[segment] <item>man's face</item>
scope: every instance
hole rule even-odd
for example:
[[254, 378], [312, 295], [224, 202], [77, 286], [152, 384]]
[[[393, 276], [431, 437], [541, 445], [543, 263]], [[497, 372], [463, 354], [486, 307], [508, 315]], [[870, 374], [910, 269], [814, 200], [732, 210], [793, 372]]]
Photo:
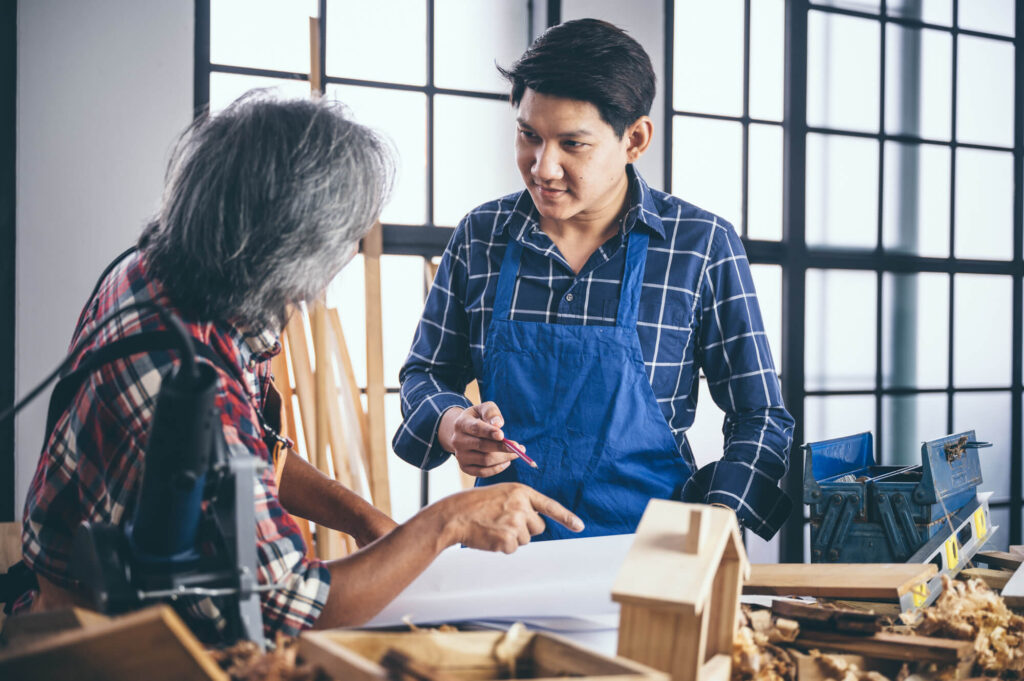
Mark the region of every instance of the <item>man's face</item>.
[[629, 135], [617, 136], [611, 126], [602, 119], [596, 106], [588, 102], [547, 95], [526, 89], [518, 109], [516, 143], [517, 166], [538, 210], [544, 218], [560, 221], [601, 217], [610, 212], [613, 219], [620, 209], [627, 183], [625, 168], [629, 161]]

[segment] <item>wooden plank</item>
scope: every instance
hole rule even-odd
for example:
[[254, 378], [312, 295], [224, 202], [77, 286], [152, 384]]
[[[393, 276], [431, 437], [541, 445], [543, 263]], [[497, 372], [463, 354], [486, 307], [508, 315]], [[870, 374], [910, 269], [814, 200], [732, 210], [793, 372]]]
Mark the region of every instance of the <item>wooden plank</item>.
[[785, 600], [777, 600], [772, 603], [771, 611], [773, 615], [797, 621], [802, 628], [813, 629], [869, 633], [877, 632], [881, 627], [880, 616], [870, 612], [839, 608], [827, 608], [817, 604], [807, 603]]
[[390, 502], [385, 415], [385, 392], [383, 370], [382, 294], [380, 260], [382, 253], [382, 227], [378, 221], [363, 241], [366, 309], [367, 375], [367, 418], [370, 443], [370, 456], [369, 479], [374, 505], [383, 512], [390, 515]]
[[323, 91], [323, 75], [320, 68], [322, 47], [320, 39], [320, 25], [318, 17], [309, 17], [309, 24], [310, 50], [310, 81], [311, 93], [314, 99], [322, 95]]
[[1007, 606], [1014, 608], [1024, 608], [1024, 564], [1014, 572], [1014, 573], [1002, 590], [1002, 596]]
[[29, 612], [11, 616], [3, 624], [2, 639], [6, 644], [19, 646], [66, 631], [88, 628], [109, 622], [110, 618], [98, 612], [77, 607], [71, 607], [41, 612]]
[[937, 573], [935, 564], [881, 563], [849, 564], [835, 563], [813, 564], [755, 564], [751, 566], [751, 575], [743, 587], [743, 593], [749, 595], [793, 595], [850, 599], [887, 600], [897, 600], [915, 585], [925, 581]]
[[991, 589], [999, 591], [1003, 589], [1014, 573], [1007, 570], [983, 568], [965, 568], [958, 574], [958, 578], [973, 579], [979, 579], [983, 582]]
[[854, 653], [872, 657], [894, 660], [935, 662], [941, 664], [955, 665], [973, 655], [974, 642], [921, 636], [880, 633], [869, 636], [860, 636], [818, 631], [802, 631], [793, 645], [806, 649], [818, 649], [824, 652], [830, 650]]
[[302, 425], [306, 459], [316, 467], [315, 454], [317, 448], [316, 437], [315, 386], [304, 323], [304, 314], [297, 310], [292, 316], [285, 330], [294, 378], [295, 393], [298, 398], [299, 414]]
[[228, 677], [205, 651], [199, 642], [169, 606], [159, 605], [83, 629], [65, 632], [21, 646], [13, 646], [0, 650], [0, 678], [25, 680], [36, 679], [104, 679], [108, 681], [200, 681], [204, 680], [229, 681]]
[[976, 554], [972, 560], [976, 563], [981, 563], [987, 565], [991, 568], [1002, 568], [1010, 570], [1016, 570], [1024, 560], [1024, 556], [1001, 551], [984, 551]]
[[339, 361], [344, 378], [341, 390], [343, 396], [348, 395], [347, 404], [351, 410], [350, 416], [355, 423], [358, 432], [354, 434], [362, 444], [357, 449], [363, 471], [369, 471], [370, 466], [369, 457], [369, 433], [366, 412], [363, 407], [361, 397], [361, 391], [358, 386], [338, 310], [334, 308], [329, 308], [328, 315], [336, 345], [334, 350]]
[[[796, 665], [796, 675], [797, 681], [828, 681], [835, 678], [835, 672], [819, 662], [817, 658], [790, 647], [787, 651], [793, 659]], [[855, 665], [860, 670], [865, 672], [872, 671], [877, 672], [890, 679], [895, 679], [902, 665], [900, 661], [887, 660], [866, 657], [862, 655], [844, 654], [835, 653], [831, 656], [840, 658], [849, 665]]]

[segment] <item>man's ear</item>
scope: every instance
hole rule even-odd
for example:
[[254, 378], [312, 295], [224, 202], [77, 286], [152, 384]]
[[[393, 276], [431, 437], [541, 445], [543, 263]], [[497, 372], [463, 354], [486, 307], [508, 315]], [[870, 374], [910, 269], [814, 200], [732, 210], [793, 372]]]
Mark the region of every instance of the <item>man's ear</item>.
[[634, 163], [646, 152], [653, 138], [653, 122], [649, 116], [642, 116], [627, 128], [624, 134], [628, 141], [627, 152], [627, 158], [629, 163]]

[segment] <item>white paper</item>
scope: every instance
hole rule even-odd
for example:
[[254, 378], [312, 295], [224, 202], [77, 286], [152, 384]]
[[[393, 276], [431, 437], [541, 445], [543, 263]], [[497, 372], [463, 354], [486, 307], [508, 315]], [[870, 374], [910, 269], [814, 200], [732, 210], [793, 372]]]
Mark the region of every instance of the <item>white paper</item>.
[[510, 555], [453, 547], [446, 550], [389, 605], [366, 626], [398, 626], [407, 617], [417, 624], [479, 620], [498, 620], [548, 618], [586, 618], [596, 616], [617, 616], [619, 606], [611, 600], [612, 585], [633, 542], [634, 534], [546, 541], [528, 544]]

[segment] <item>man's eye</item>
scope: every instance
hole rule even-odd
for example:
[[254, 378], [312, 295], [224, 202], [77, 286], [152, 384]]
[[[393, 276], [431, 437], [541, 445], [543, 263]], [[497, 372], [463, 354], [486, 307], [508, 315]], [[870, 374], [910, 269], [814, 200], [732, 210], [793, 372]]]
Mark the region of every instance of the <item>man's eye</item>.
[[584, 143], [572, 140], [565, 140], [563, 144], [568, 148], [581, 149], [587, 145]]
[[519, 129], [519, 133], [524, 137], [531, 140], [537, 139], [537, 135], [529, 130]]

